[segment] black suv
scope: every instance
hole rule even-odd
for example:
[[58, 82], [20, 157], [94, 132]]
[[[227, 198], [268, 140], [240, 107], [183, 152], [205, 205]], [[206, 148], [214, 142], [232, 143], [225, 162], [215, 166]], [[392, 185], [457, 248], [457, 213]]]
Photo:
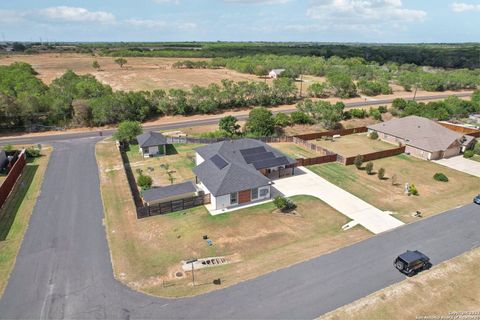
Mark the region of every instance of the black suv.
[[413, 251], [406, 250], [406, 252], [398, 256], [395, 260], [394, 265], [396, 269], [410, 277], [420, 271], [429, 269], [432, 265], [429, 258], [425, 255], [417, 250]]

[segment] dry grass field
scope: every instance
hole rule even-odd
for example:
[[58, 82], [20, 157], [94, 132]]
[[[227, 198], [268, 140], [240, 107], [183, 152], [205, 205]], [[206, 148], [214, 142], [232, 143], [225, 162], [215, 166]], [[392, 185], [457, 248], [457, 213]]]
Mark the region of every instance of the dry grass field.
[[[386, 179], [380, 180], [376, 174], [369, 175], [363, 170], [358, 170], [354, 165], [346, 166], [335, 163], [311, 166], [309, 169], [345, 190], [351, 193], [382, 210], [394, 212], [399, 219], [405, 222], [419, 220], [411, 214], [419, 209], [424, 217], [443, 212], [449, 209], [471, 202], [474, 196], [480, 192], [480, 178], [475, 177], [431, 162], [422, 160], [406, 155], [399, 155], [374, 161], [374, 172], [383, 167], [386, 171]], [[416, 186], [420, 196], [408, 196], [404, 194], [404, 186], [407, 182]], [[434, 174], [439, 172], [443, 173], [449, 178], [449, 182], [440, 182], [433, 179]], [[395, 186], [391, 181], [394, 175], [397, 177]]]
[[[189, 210], [166, 215], [137, 220], [134, 205], [125, 175], [122, 170], [111, 170], [121, 164], [121, 159], [113, 141], [106, 140], [97, 144], [96, 152], [101, 182], [101, 191], [105, 210], [106, 228], [112, 259], [115, 276], [130, 287], [155, 295], [169, 297], [189, 296], [232, 285], [287, 266], [306, 260], [368, 238], [372, 235], [360, 226], [345, 232], [341, 230], [341, 226], [348, 222], [347, 218], [316, 198], [301, 196], [293, 199], [298, 204], [297, 215], [287, 215], [276, 212], [272, 202], [214, 217], [210, 215], [204, 207], [199, 207]], [[226, 256], [233, 263], [217, 267], [195, 271], [196, 287], [191, 286], [191, 272], [183, 272], [181, 268], [181, 260], [193, 258], [211, 257], [214, 256]], [[201, 237], [206, 234], [213, 242], [213, 246], [208, 246]], [[221, 285], [213, 285], [212, 281], [219, 278], [223, 281]]]
[[[437, 319], [480, 319], [480, 272], [480, 247], [469, 252], [434, 267], [430, 270], [379, 291], [320, 317], [323, 320], [384, 319], [396, 319], [400, 320], [409, 319], [420, 319], [425, 316]], [[463, 316], [459, 314], [450, 314], [454, 312], [464, 312]]]
[[303, 158], [308, 158], [317, 157], [321, 155], [313, 151], [311, 151], [299, 145], [297, 145], [293, 143], [287, 143], [289, 142], [283, 143], [284, 142], [280, 143], [272, 143], [269, 145], [280, 151], [286, 155], [294, 159]]
[[347, 157], [355, 156], [359, 154], [364, 154], [396, 148], [398, 146], [384, 142], [380, 140], [373, 140], [368, 137], [366, 133], [360, 134], [355, 134], [343, 136], [339, 138], [332, 140], [321, 139], [313, 140], [311, 142], [324, 148], [341, 155]]

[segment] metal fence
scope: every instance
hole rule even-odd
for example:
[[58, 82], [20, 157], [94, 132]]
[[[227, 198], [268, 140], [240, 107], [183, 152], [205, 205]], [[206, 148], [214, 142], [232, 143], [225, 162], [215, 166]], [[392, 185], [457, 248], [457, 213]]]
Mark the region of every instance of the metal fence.
[[202, 195], [171, 201], [161, 203], [148, 206], [148, 205], [141, 207], [137, 207], [137, 219], [145, 218], [150, 216], [161, 215], [184, 210], [192, 208], [198, 206], [209, 204], [211, 200], [210, 193], [206, 195]]

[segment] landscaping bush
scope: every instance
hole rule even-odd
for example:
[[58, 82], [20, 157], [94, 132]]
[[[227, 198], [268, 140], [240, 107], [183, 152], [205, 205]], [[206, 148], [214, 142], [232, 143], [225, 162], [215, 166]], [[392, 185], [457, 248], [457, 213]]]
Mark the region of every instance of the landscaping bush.
[[356, 168], [360, 170], [362, 168], [363, 162], [363, 157], [362, 155], [358, 155], [355, 157], [354, 164], [356, 167]]
[[480, 155], [480, 142], [477, 142], [474, 147], [473, 150], [473, 151], [476, 155]]
[[291, 125], [291, 120], [289, 116], [287, 114], [283, 113], [279, 113], [274, 116], [274, 121], [276, 126], [283, 128]]
[[373, 162], [368, 162], [366, 165], [365, 169], [368, 175], [369, 173], [369, 175], [372, 174], [373, 169], [374, 165]]
[[294, 124], [311, 124], [313, 123], [313, 119], [310, 116], [303, 112], [299, 111], [295, 111], [290, 114], [291, 122]]
[[377, 140], [379, 137], [377, 132], [374, 131], [369, 134], [370, 139], [375, 140]]
[[448, 182], [449, 180], [447, 176], [445, 174], [441, 173], [437, 173], [433, 176], [434, 180], [442, 182]]
[[295, 209], [296, 207], [295, 203], [289, 199], [288, 199], [284, 197], [279, 196], [275, 197], [273, 202], [276, 207], [282, 211], [287, 211]]
[[377, 174], [379, 179], [382, 180], [385, 178], [385, 170], [384, 168], [380, 168]]
[[379, 106], [378, 109], [379, 112], [383, 114], [383, 113], [387, 113], [387, 111], [388, 111], [386, 106]]
[[409, 187], [409, 194], [416, 196], [420, 195], [419, 194], [419, 193], [415, 185], [413, 184], [412, 183]]
[[464, 158], [472, 158], [475, 154], [473, 150], [468, 150], [464, 152]]
[[41, 154], [39, 153], [41, 152], [40, 149], [32, 147], [30, 147], [26, 149], [26, 156], [29, 158], [33, 158], [40, 157]]
[[373, 109], [372, 107], [369, 112], [369, 116], [375, 119], [376, 120], [382, 120], [382, 116], [379, 110], [377, 109]]
[[146, 190], [150, 189], [153, 183], [152, 177], [141, 174], [137, 179], [137, 184], [142, 190]]
[[361, 119], [366, 117], [367, 115], [367, 111], [363, 109], [359, 109], [353, 108], [349, 110], [349, 112], [352, 118], [357, 118]]

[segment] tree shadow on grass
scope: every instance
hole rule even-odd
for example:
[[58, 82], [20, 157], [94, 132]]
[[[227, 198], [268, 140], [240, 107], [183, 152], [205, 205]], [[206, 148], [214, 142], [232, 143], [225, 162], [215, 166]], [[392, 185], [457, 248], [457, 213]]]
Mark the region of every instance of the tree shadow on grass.
[[0, 211], [0, 241], [5, 241], [10, 231], [14, 221], [17, 215], [21, 205], [26, 197], [29, 189], [31, 185], [39, 166], [30, 163], [26, 165], [21, 176], [19, 180], [13, 189], [3, 207]]

